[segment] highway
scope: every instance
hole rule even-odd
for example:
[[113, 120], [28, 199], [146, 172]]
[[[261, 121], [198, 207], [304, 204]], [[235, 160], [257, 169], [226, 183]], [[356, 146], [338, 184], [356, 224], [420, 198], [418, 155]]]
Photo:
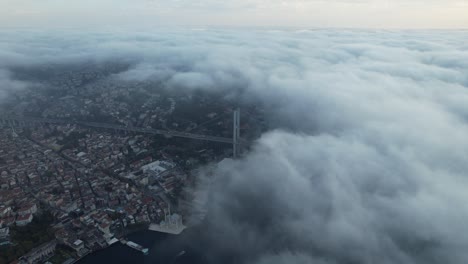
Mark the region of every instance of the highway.
[[109, 129], [122, 131], [133, 132], [145, 133], [158, 135], [162, 135], [172, 137], [177, 137], [208, 141], [224, 143], [233, 144], [233, 139], [221, 137], [196, 134], [185, 132], [180, 132], [149, 128], [127, 127], [119, 125], [93, 122], [75, 121], [64, 120], [43, 118], [23, 117], [13, 116], [0, 116], [0, 123], [7, 124], [12, 121], [18, 123], [32, 123], [55, 124], [75, 124], [88, 127]]

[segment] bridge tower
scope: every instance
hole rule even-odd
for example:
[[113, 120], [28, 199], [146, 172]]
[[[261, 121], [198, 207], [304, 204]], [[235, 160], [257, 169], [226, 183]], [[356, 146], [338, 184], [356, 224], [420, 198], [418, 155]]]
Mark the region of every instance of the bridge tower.
[[240, 108], [238, 108], [234, 110], [233, 115], [233, 158], [237, 158], [238, 154], [239, 156], [240, 148]]

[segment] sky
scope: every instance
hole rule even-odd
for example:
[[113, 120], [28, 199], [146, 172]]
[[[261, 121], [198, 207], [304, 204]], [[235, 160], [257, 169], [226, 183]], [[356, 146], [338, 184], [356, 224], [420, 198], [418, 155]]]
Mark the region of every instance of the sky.
[[[30, 83], [15, 78], [15, 67], [40, 67], [44, 64], [73, 65], [93, 61], [97, 63], [124, 60], [130, 62], [130, 68], [109, 78], [120, 83], [153, 80], [167, 89], [179, 89], [188, 93], [195, 91], [224, 91], [261, 106], [272, 128], [251, 144], [252, 148], [237, 160], [228, 159], [200, 170], [199, 194], [208, 193], [210, 198], [207, 203], [209, 225], [203, 235], [193, 239], [194, 247], [208, 249], [213, 263], [220, 263], [218, 256], [236, 256], [232, 263], [251, 264], [394, 264], [467, 264], [468, 235], [466, 228], [468, 192], [468, 64], [468, 31], [464, 30], [221, 30], [217, 29], [197, 30], [186, 29], [143, 32], [114, 32], [92, 33], [65, 31], [53, 33], [29, 30], [0, 30], [0, 100], [7, 100], [13, 93], [27, 89], [36, 89], [40, 83]], [[207, 178], [211, 184], [203, 184]]]
[[468, 0], [280, 0], [119, 0], [73, 0], [69, 1], [55, 0], [0, 0], [0, 27], [70, 28], [126, 28], [135, 29], [173, 26], [196, 27], [283, 27], [306, 28], [424, 28], [468, 28]]

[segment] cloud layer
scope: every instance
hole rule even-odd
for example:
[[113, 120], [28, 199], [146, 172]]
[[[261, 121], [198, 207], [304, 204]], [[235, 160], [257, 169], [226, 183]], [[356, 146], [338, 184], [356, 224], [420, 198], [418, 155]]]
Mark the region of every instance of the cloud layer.
[[[468, 31], [270, 31], [180, 30], [149, 33], [93, 33], [78, 35], [62, 32], [21, 34], [4, 32], [0, 40], [0, 68], [5, 72], [19, 65], [40, 65], [45, 62], [72, 63], [87, 60], [101, 61], [126, 60], [132, 64], [131, 69], [113, 77], [131, 80], [159, 80], [171, 89], [188, 89], [225, 90], [264, 107], [274, 129], [261, 137], [251, 151], [239, 160], [227, 160], [217, 166], [211, 190], [209, 231], [205, 241], [211, 243], [213, 254], [235, 255], [243, 263], [400, 263], [407, 264], [448, 263], [461, 264], [467, 261], [468, 234], [465, 230], [468, 213], [468, 176]], [[11, 82], [18, 82], [2, 73], [2, 87], [12, 87]]]

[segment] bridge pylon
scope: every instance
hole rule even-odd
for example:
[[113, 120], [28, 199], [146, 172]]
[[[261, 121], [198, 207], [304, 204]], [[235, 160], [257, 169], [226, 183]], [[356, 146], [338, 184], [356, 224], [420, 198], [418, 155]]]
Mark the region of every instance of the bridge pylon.
[[236, 108], [233, 113], [233, 158], [237, 158], [240, 152], [240, 108]]

